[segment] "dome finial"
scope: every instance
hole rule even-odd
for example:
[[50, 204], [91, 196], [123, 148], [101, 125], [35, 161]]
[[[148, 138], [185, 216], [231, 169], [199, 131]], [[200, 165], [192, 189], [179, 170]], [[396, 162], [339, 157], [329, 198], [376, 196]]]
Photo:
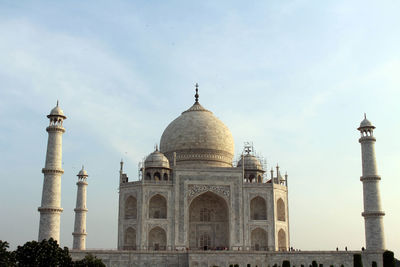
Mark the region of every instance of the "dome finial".
[[59, 104], [59, 100], [57, 100], [57, 103], [56, 105], [58, 108]]
[[364, 111], [364, 119], [366, 119], [366, 113]]
[[196, 90], [195, 88], [196, 92], [195, 97], [195, 103], [198, 103], [199, 94], [198, 93], [198, 88], [199, 86], [197, 82], [195, 85]]

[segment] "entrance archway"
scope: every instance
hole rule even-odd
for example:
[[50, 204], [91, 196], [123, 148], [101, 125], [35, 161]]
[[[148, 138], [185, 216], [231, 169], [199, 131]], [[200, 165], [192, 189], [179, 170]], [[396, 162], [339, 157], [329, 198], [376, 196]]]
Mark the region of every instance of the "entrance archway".
[[192, 249], [222, 249], [229, 246], [229, 215], [227, 203], [223, 198], [211, 192], [206, 192], [195, 198], [191, 203], [189, 207], [189, 247]]

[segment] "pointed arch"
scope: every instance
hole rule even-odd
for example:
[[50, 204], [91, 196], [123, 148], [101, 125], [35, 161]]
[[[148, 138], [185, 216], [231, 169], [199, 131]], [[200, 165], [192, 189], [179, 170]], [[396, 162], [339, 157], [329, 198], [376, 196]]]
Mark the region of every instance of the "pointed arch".
[[149, 202], [149, 218], [158, 219], [163, 219], [167, 218], [167, 202], [165, 198], [159, 194], [157, 194], [151, 198]]
[[130, 219], [136, 219], [137, 217], [137, 201], [135, 197], [131, 196], [130, 196], [126, 199], [125, 204], [125, 218]]
[[266, 220], [267, 218], [267, 212], [266, 203], [265, 199], [259, 196], [255, 197], [250, 201], [250, 219], [253, 220]]
[[189, 205], [189, 227], [188, 231], [189, 241], [189, 247], [193, 249], [207, 249], [211, 247], [214, 248], [221, 248], [229, 247], [229, 209], [226, 200], [213, 192], [207, 191], [194, 198]]
[[130, 227], [125, 230], [124, 239], [124, 249], [127, 250], [136, 250], [136, 231], [134, 228]]
[[282, 229], [280, 229], [278, 233], [278, 247], [279, 251], [285, 251], [287, 250], [286, 241], [286, 232]]
[[267, 250], [268, 244], [267, 233], [264, 229], [258, 228], [257, 228], [251, 231], [251, 246], [253, 250]]
[[286, 217], [285, 204], [283, 200], [281, 199], [283, 198], [279, 198], [277, 202], [277, 217], [278, 221], [286, 221]]
[[160, 227], [156, 226], [158, 227], [155, 227], [149, 231], [148, 238], [148, 246], [150, 250], [166, 250], [166, 246], [167, 242], [166, 238], [166, 234], [165, 230]]
[[[255, 176], [254, 174], [250, 174], [249, 177], [249, 179], [248, 179], [250, 183], [254, 182], [252, 181], [255, 180]], [[255, 182], [256, 182], [257, 181], [255, 181]]]
[[147, 172], [145, 178], [145, 180], [150, 181], [151, 180], [151, 176], [150, 172]]

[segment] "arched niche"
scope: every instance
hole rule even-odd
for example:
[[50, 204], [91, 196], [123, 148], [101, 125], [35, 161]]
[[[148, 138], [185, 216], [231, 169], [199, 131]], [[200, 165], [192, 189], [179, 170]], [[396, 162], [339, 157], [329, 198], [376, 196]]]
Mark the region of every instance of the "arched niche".
[[259, 228], [257, 228], [251, 231], [251, 245], [252, 249], [257, 251], [260, 250], [267, 250], [268, 246], [267, 232], [263, 229]]
[[284, 202], [280, 197], [277, 202], [277, 217], [278, 221], [286, 221], [285, 202], [284, 204]]
[[163, 219], [167, 218], [167, 202], [165, 198], [159, 194], [157, 194], [150, 199], [149, 204], [149, 218], [158, 219]]
[[160, 181], [161, 179], [161, 174], [159, 172], [155, 172], [154, 175], [154, 180], [156, 181]]
[[189, 207], [189, 247], [192, 249], [216, 249], [229, 248], [229, 212], [227, 203], [223, 198], [214, 193], [208, 191], [200, 195], [193, 199]]
[[135, 197], [131, 196], [130, 196], [126, 199], [125, 204], [125, 218], [128, 219], [136, 219], [137, 217], [137, 201]]
[[151, 230], [148, 235], [148, 246], [150, 250], [166, 250], [166, 234], [165, 230], [160, 227], [156, 227], [152, 229]]
[[267, 218], [267, 212], [266, 203], [265, 199], [259, 196], [257, 196], [250, 201], [250, 219], [253, 220], [266, 220]]
[[130, 227], [125, 230], [124, 239], [124, 249], [127, 250], [136, 250], [136, 231], [134, 228]]
[[279, 251], [285, 251], [287, 250], [286, 241], [286, 234], [284, 230], [282, 229], [280, 229], [278, 233], [278, 247]]

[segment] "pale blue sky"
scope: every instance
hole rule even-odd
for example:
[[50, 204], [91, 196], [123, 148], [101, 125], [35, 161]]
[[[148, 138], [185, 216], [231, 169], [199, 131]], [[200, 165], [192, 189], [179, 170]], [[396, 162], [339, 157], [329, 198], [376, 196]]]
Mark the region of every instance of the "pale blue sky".
[[267, 159], [269, 168], [279, 162], [283, 170], [289, 172], [291, 245], [302, 250], [322, 250], [339, 248], [359, 249], [365, 244], [362, 205], [361, 163], [357, 127], [365, 112], [376, 126], [378, 171], [382, 177], [381, 188], [387, 246], [399, 256], [400, 252], [399, 174], [400, 148], [397, 135], [400, 131], [400, 22], [398, 1], [300, 1], [222, 1], [0, 1], [0, 183], [0, 214], [0, 239], [9, 241], [12, 247], [37, 238], [39, 215], [37, 208], [40, 204], [47, 137], [47, 115], [58, 99], [68, 118], [65, 123], [62, 188], [61, 245], [71, 247], [76, 193], [76, 175], [83, 163], [89, 172], [87, 242], [88, 248], [115, 248], [117, 240], [118, 177], [119, 159], [124, 158], [127, 173], [131, 180], [137, 179], [137, 162], [153, 150], [166, 126], [194, 102], [194, 82], [200, 83], [200, 101], [229, 127], [235, 139], [235, 151], [239, 155], [244, 141], [253, 141], [256, 150]]

